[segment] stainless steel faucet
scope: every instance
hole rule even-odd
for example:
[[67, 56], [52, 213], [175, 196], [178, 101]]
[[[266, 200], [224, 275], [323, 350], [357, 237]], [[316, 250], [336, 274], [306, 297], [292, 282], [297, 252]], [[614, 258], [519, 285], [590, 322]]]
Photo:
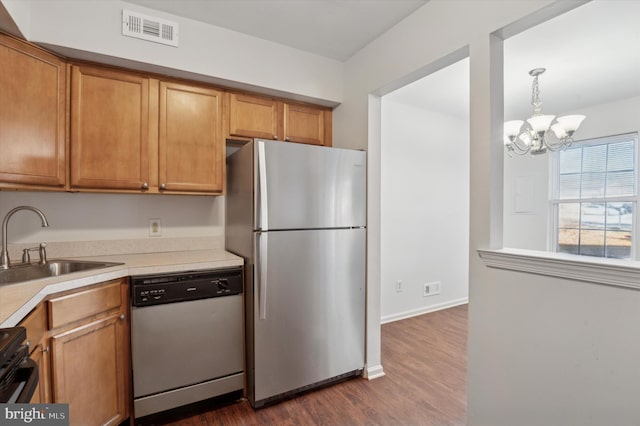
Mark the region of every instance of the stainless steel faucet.
[[31, 206], [19, 206], [9, 211], [4, 218], [2, 225], [2, 250], [0, 254], [0, 269], [8, 269], [10, 266], [10, 260], [8, 252], [7, 241], [7, 232], [8, 224], [9, 220], [13, 214], [21, 210], [29, 210], [39, 215], [42, 221], [42, 226], [48, 228], [49, 224], [43, 212], [36, 208]]

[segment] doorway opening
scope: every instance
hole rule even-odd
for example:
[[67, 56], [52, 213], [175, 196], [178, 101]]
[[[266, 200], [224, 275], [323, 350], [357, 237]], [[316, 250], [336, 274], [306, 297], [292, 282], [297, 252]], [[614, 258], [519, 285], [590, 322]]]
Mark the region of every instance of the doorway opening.
[[466, 303], [468, 299], [469, 211], [469, 58], [464, 58], [385, 95], [381, 99], [381, 323], [386, 323]]

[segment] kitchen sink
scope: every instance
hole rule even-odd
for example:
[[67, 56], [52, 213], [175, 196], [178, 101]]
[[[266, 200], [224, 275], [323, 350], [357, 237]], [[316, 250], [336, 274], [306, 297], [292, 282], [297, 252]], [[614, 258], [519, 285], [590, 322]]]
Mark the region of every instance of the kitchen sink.
[[64, 260], [59, 259], [49, 261], [44, 264], [37, 263], [25, 265], [17, 265], [5, 270], [0, 270], [0, 285], [17, 283], [32, 280], [59, 276], [73, 273], [121, 265], [124, 263], [109, 262], [87, 261]]

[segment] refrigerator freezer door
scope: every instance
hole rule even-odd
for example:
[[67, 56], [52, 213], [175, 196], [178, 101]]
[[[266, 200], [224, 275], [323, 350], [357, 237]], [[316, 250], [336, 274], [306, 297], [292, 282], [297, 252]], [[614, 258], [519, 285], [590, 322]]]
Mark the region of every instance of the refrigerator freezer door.
[[[266, 233], [256, 233], [254, 244], [257, 251], [253, 322], [255, 333], [255, 389], [251, 399], [256, 402], [340, 375], [364, 368], [365, 278], [365, 229], [331, 229], [269, 232], [266, 243], [267, 259], [260, 251], [261, 240]], [[258, 277], [259, 270], [266, 270], [266, 276]], [[264, 260], [269, 265], [259, 265]]]
[[366, 154], [362, 151], [322, 147], [274, 141], [257, 140], [254, 144], [255, 214], [254, 228], [263, 230], [334, 228], [366, 226]]

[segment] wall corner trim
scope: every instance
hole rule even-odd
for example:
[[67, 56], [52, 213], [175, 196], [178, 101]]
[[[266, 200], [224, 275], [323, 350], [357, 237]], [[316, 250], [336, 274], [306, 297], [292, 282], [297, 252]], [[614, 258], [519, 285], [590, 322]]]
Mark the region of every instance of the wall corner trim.
[[630, 260], [608, 259], [558, 253], [508, 248], [489, 250], [480, 249], [476, 251], [487, 267], [510, 270], [586, 282], [627, 288], [640, 289], [640, 262]]
[[382, 365], [378, 364], [373, 366], [368, 366], [365, 368], [363, 376], [367, 379], [370, 380], [376, 379], [385, 376]]

